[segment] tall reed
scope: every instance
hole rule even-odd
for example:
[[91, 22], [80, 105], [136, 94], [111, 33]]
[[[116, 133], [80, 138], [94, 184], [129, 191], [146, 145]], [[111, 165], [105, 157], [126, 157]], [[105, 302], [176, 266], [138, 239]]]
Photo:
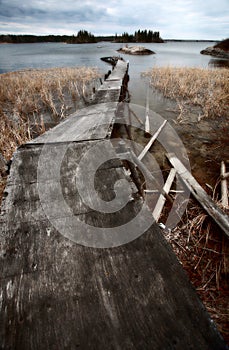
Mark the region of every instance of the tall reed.
[[145, 74], [150, 77], [151, 85], [163, 92], [164, 96], [177, 100], [178, 104], [182, 100], [187, 103], [200, 106], [202, 109], [204, 117], [212, 117], [229, 116], [229, 70], [225, 68], [208, 69], [200, 68], [161, 67], [156, 67]]
[[43, 114], [49, 115], [53, 118], [64, 118], [68, 113], [69, 108], [74, 104], [77, 109], [77, 103], [84, 97], [87, 85], [99, 76], [97, 70], [92, 68], [82, 67], [84, 68], [59, 68], [36, 70], [28, 70], [8, 73], [0, 75], [0, 125], [1, 129], [0, 144], [0, 151], [6, 159], [9, 159], [17, 146], [31, 138], [34, 133], [38, 134], [44, 132], [44, 125]]
[[[9, 160], [17, 147], [31, 139], [35, 135], [39, 135], [45, 131], [45, 124], [44, 117], [53, 120], [53, 125], [76, 109], [85, 102], [86, 95], [91, 93], [99, 75], [97, 69], [84, 67], [80, 68], [59, 68], [35, 70], [27, 70], [2, 74], [0, 76], [0, 153], [1, 159]], [[6, 175], [5, 170], [0, 167], [0, 202], [6, 182]]]

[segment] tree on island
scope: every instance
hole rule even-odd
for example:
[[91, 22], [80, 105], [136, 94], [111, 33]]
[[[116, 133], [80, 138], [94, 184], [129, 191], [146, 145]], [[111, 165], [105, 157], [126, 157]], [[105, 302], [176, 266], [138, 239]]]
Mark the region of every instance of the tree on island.
[[89, 32], [85, 30], [80, 30], [75, 37], [74, 34], [68, 41], [67, 39], [67, 43], [72, 44], [90, 43], [95, 43], [97, 42], [95, 36]]
[[122, 43], [131, 42], [135, 43], [140, 42], [163, 42], [160, 36], [160, 32], [154, 32], [150, 30], [138, 30], [133, 34], [129, 34], [125, 32], [120, 36], [116, 34], [113, 36], [98, 36], [96, 37], [91, 33], [85, 30], [81, 30], [75, 35], [70, 36], [64, 35], [46, 35], [42, 36], [30, 35], [20, 35], [9, 34], [5, 35], [0, 33], [0, 43], [13, 43], [11, 44], [20, 43], [32, 43], [55, 42], [63, 42], [71, 44], [94, 43], [101, 41], [119, 42]]
[[120, 36], [115, 35], [115, 37], [114, 41], [117, 42], [123, 42], [121, 43], [130, 42], [136, 42], [134, 43], [142, 42], [146, 43], [149, 42], [149, 43], [153, 42], [157, 42], [161, 43], [164, 42], [162, 38], [160, 36], [160, 32], [154, 32], [150, 30], [137, 30], [139, 31], [135, 31], [134, 36], [133, 34], [129, 34], [125, 32]]
[[10, 43], [14, 44], [29, 43], [34, 43], [53, 42], [66, 42], [69, 38], [69, 36], [65, 35], [46, 35], [42, 36], [30, 35], [19, 35], [9, 34], [5, 35], [4, 34], [0, 35], [0, 43]]

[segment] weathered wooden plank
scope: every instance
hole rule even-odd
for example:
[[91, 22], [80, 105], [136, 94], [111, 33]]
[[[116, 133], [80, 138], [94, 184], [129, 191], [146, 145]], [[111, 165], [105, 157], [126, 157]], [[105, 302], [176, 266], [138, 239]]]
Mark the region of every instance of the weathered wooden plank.
[[173, 154], [167, 154], [168, 158], [171, 163], [178, 173], [187, 187], [202, 206], [213, 219], [225, 233], [229, 238], [229, 218], [216, 204], [207, 194], [194, 178], [177, 157]]
[[119, 80], [105, 80], [103, 84], [99, 87], [98, 91], [105, 90], [113, 90], [111, 89], [117, 90], [121, 89], [122, 85], [122, 79], [117, 79]]
[[[114, 119], [114, 111], [110, 112], [106, 111], [105, 113], [103, 112], [98, 113], [98, 116], [95, 112], [94, 118], [88, 115], [78, 117], [77, 113], [67, 119], [43, 135], [37, 138], [30, 143], [62, 142], [90, 140], [97, 139], [102, 139], [106, 138], [110, 131], [111, 125]], [[90, 107], [89, 110], [93, 110], [93, 107]]]
[[2, 349], [51, 349], [62, 348], [75, 349], [76, 345], [79, 349], [123, 349], [127, 348], [140, 349], [226, 349], [221, 338], [217, 334], [210, 319], [190, 285], [181, 267], [178, 263], [171, 249], [162, 237], [157, 227], [153, 226], [144, 236], [129, 244], [118, 248], [98, 250], [80, 246], [71, 242], [58, 234], [55, 229], [41, 222], [40, 225], [24, 225], [12, 234], [2, 250], [1, 260], [8, 269], [1, 277], [1, 288], [2, 306], [0, 332]]
[[142, 160], [151, 147], [154, 142], [157, 138], [160, 133], [164, 127], [167, 121], [166, 119], [159, 128], [154, 134], [151, 138], [150, 140], [140, 154], [139, 153], [138, 159], [141, 160]]
[[97, 93], [95, 98], [94, 103], [106, 103], [107, 101], [111, 102], [115, 102], [115, 101], [119, 100], [120, 94], [120, 89], [111, 89], [107, 90], [99, 89]]
[[223, 179], [225, 179], [229, 177], [229, 172], [225, 173], [224, 172]]
[[77, 111], [71, 115], [71, 117], [75, 115], [78, 117], [85, 116], [91, 117], [95, 118], [96, 117], [102, 112], [102, 113], [113, 112], [115, 113], [116, 110], [118, 105], [118, 99], [115, 101], [111, 102], [107, 101], [103, 103], [94, 104], [92, 100], [92, 104], [90, 104], [90, 105]]
[[116, 65], [115, 67], [109, 76], [106, 80], [106, 81], [121, 80], [119, 79], [123, 80], [124, 77], [128, 70], [128, 62], [122, 61], [123, 60], [118, 60]]
[[[59, 174], [53, 170], [60, 155], [64, 153], [61, 166], [62, 171], [61, 176], [64, 177], [74, 176], [76, 174], [76, 170], [82, 156], [88, 152], [92, 152], [93, 148], [99, 145], [103, 151], [103, 156], [110, 160], [100, 166], [100, 170], [113, 167], [121, 167], [121, 163], [112, 147], [103, 147], [104, 140], [100, 140], [98, 141], [77, 142], [63, 143], [51, 143], [47, 146], [42, 144], [28, 144], [18, 149], [14, 155], [8, 180], [9, 185], [15, 184], [15, 185], [23, 183], [28, 184], [37, 182], [37, 168], [41, 153], [43, 150], [42, 157], [47, 164], [46, 173], [47, 171], [47, 178], [53, 180], [59, 178]], [[91, 158], [91, 162], [88, 165], [88, 171], [95, 169], [98, 158]]]
[[150, 134], [150, 128], [149, 113], [149, 87], [148, 85], [147, 93], [146, 102], [145, 117], [145, 136], [147, 136], [147, 138]]
[[[90, 162], [86, 164], [87, 178], [83, 177], [80, 182], [86, 183], [86, 179], [91, 179], [91, 186], [95, 187], [98, 196], [97, 200], [111, 201], [115, 196], [114, 189], [114, 184], [119, 180], [127, 178], [122, 168], [122, 165], [113, 148], [106, 145], [101, 141], [93, 141], [89, 142], [64, 144], [61, 143], [45, 145], [45, 150], [42, 145], [31, 146], [19, 149], [14, 157], [7, 189], [4, 194], [5, 198], [2, 207], [2, 213], [4, 213], [8, 222], [19, 220], [25, 222], [26, 220], [35, 221], [43, 220], [45, 216], [44, 209], [41, 204], [38, 189], [47, 195], [42, 199], [51, 205], [49, 212], [49, 217], [65, 217], [67, 213], [63, 213], [62, 208], [59, 204], [60, 196], [63, 195], [65, 200], [71, 209], [70, 216], [73, 213], [77, 215], [92, 212], [84, 202], [78, 192], [76, 181], [81, 176], [78, 171], [79, 164], [85, 154], [90, 151], [94, 156], [90, 158]], [[94, 189], [85, 185], [84, 196], [84, 200], [89, 198]], [[37, 167], [42, 156], [44, 167], [44, 171], [38, 176]], [[98, 166], [98, 161], [103, 155], [108, 161]], [[98, 145], [103, 154], [94, 154], [98, 149]], [[59, 161], [59, 156], [63, 153], [63, 157]], [[60, 194], [58, 190], [62, 190]]]
[[[156, 222], [157, 222], [160, 216], [166, 200], [166, 198], [161, 194], [157, 202], [153, 211], [153, 216]], [[168, 194], [172, 185], [173, 182], [176, 174], [176, 171], [173, 167], [170, 171], [169, 175], [167, 179], [163, 188], [164, 192]]]
[[150, 135], [150, 127], [149, 116], [150, 115], [146, 114], [145, 121], [145, 133], [147, 136]]
[[[43, 184], [36, 183], [20, 185], [8, 186], [7, 190], [8, 194], [3, 203], [2, 208], [2, 214], [4, 214], [1, 224], [7, 227], [13, 222], [37, 222], [45, 220], [47, 211], [49, 219], [57, 218], [58, 219], [68, 217], [74, 215], [78, 216], [84, 214], [83, 220], [86, 222], [90, 221], [90, 216], [96, 216], [98, 221], [105, 225], [112, 225], [113, 221], [117, 224], [125, 220], [131, 220], [137, 213], [133, 207], [135, 202], [130, 199], [123, 209], [118, 210], [114, 214], [110, 213], [97, 212], [88, 205], [91, 195], [94, 195], [93, 203], [98, 203], [98, 207], [101, 200], [107, 202], [114, 200], [115, 196], [114, 187], [115, 183], [120, 180], [127, 179], [121, 168], [111, 168], [111, 169], [98, 170], [96, 178], [92, 177], [95, 183], [95, 194], [91, 193], [90, 189], [85, 186], [85, 190], [82, 198], [77, 188], [74, 174], [72, 176], [61, 178], [61, 181], [55, 180], [41, 183]], [[61, 198], [62, 194], [69, 211], [65, 211], [61, 203]], [[133, 193], [138, 191], [134, 185], [130, 183]], [[39, 190], [44, 192], [42, 199]], [[123, 201], [125, 201], [125, 194], [123, 192]], [[89, 172], [88, 177], [92, 176]], [[122, 198], [118, 198], [121, 202]]]
[[227, 179], [225, 177], [226, 171], [226, 167], [224, 162], [222, 160], [221, 165], [221, 195], [222, 205], [227, 208], [228, 206], [228, 192]]
[[118, 60], [118, 61], [115, 67], [111, 73], [98, 90], [95, 98], [94, 103], [98, 103], [113, 102], [119, 101], [120, 96], [124, 79], [127, 73], [128, 69], [128, 63], [123, 61]]

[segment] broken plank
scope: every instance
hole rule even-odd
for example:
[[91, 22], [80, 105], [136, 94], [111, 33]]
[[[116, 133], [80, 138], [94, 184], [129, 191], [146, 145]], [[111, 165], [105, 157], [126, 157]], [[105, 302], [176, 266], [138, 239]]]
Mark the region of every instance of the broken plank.
[[118, 60], [116, 65], [112, 72], [111, 73], [106, 80], [107, 81], [113, 81], [123, 79], [128, 70], [129, 65], [128, 62], [122, 61], [123, 60]]
[[[130, 151], [130, 159], [132, 159], [138, 168], [144, 175], [149, 181], [154, 183], [155, 189], [157, 189], [161, 194], [165, 196], [165, 198], [172, 202], [172, 201], [171, 197], [167, 194], [158, 182], [157, 180], [144, 164], [145, 163], [141, 162], [135, 154], [134, 152]], [[120, 159], [121, 157], [119, 153]]]
[[221, 164], [221, 198], [222, 204], [226, 209], [228, 206], [228, 194], [227, 179], [225, 178], [226, 168], [224, 161], [222, 161]]
[[[89, 140], [104, 139], [109, 135], [109, 131], [111, 126], [114, 121], [114, 112], [107, 112], [104, 104], [104, 111], [101, 110], [98, 114], [95, 106], [88, 107], [88, 110], [85, 110], [85, 116], [80, 116], [76, 113], [44, 134], [37, 138], [31, 141], [30, 143], [38, 143], [63, 142], [84, 141]], [[93, 118], [92, 113], [94, 109], [94, 116]]]
[[224, 173], [223, 177], [222, 175], [221, 178], [225, 179], [229, 177], [229, 172], [225, 173]]
[[214, 220], [229, 238], [229, 220], [228, 215], [225, 214], [207, 194], [204, 190], [195, 179], [178, 158], [173, 154], [167, 154], [168, 159], [179, 175], [184, 183], [193, 195], [207, 212]]
[[[157, 202], [153, 211], [153, 216], [156, 222], [157, 222], [160, 216], [166, 200], [165, 196], [162, 194], [161, 194]], [[163, 188], [164, 192], [168, 194], [172, 185], [176, 174], [176, 171], [173, 167], [170, 171], [169, 175], [167, 179]]]
[[154, 142], [164, 127], [167, 121], [166, 119], [159, 128], [152, 137], [148, 143], [142, 151], [138, 157], [139, 160], [142, 160], [151, 147]]
[[150, 135], [150, 129], [149, 114], [149, 86], [147, 92], [146, 106], [145, 121], [145, 133], [146, 137], [148, 135]]

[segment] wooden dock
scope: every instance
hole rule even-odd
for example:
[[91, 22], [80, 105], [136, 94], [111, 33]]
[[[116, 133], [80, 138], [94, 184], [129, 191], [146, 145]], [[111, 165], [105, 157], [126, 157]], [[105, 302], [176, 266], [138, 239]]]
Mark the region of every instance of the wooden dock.
[[[0, 293], [0, 349], [47, 350], [104, 349], [185, 350], [218, 350], [227, 348], [189, 281], [181, 265], [156, 224], [152, 224], [144, 234], [126, 244], [111, 248], [94, 248], [77, 244], [68, 238], [68, 226], [64, 227], [66, 237], [55, 228], [47, 217], [40, 200], [38, 171], [39, 161], [44, 144], [47, 150], [47, 168], [50, 173], [49, 179], [44, 180], [43, 187], [50, 194], [47, 198], [46, 207], [51, 217], [64, 223], [69, 217], [60, 206], [57, 187], [60, 182], [56, 169], [56, 158], [64, 149], [66, 153], [61, 164], [61, 183], [65, 201], [71, 209], [71, 213], [90, 225], [103, 228], [118, 227], [136, 216], [142, 204], [142, 197], [137, 193], [118, 214], [99, 213], [85, 205], [74, 184], [76, 169], [86, 151], [110, 138], [115, 120], [115, 112], [123, 87], [123, 81], [129, 68], [125, 62], [119, 60], [117, 65], [97, 93], [96, 104], [77, 112], [48, 132], [17, 150], [14, 155], [2, 206], [0, 241], [0, 276], [1, 280]], [[127, 180], [134, 189], [135, 185], [114, 150], [109, 156], [113, 159], [100, 167], [95, 182], [96, 189], [103, 201], [110, 201], [114, 198], [113, 185], [118, 180]], [[146, 212], [146, 217], [141, 219], [146, 222], [151, 214]]]

